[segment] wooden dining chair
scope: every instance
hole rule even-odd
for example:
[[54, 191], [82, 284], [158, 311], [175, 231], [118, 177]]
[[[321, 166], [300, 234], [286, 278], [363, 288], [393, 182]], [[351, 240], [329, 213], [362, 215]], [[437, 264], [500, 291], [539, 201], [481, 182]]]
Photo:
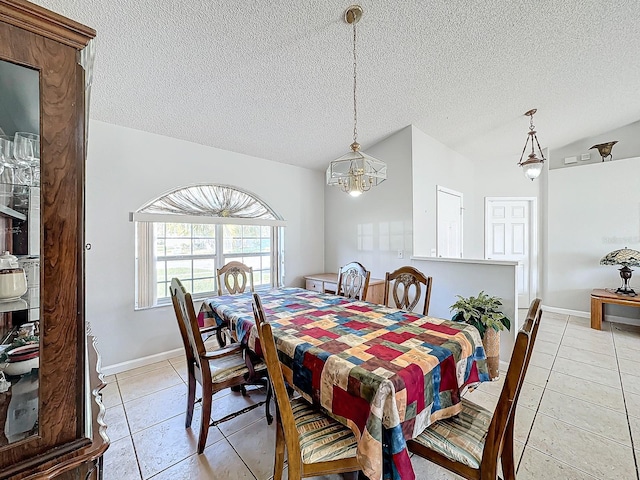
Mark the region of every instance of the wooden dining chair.
[[[222, 295], [225, 292], [231, 295], [237, 294], [245, 292], [247, 285], [249, 285], [250, 291], [254, 293], [253, 269], [239, 261], [231, 261], [218, 270], [217, 268], [217, 275], [218, 295]], [[221, 326], [215, 325], [201, 328], [201, 333], [214, 332], [220, 346], [223, 347], [227, 344], [225, 332], [229, 329], [224, 325]]]
[[[195, 403], [202, 402], [200, 427], [197, 451], [202, 454], [205, 446], [209, 428], [265, 404], [265, 412], [268, 424], [272, 422], [269, 407], [272, 391], [267, 375], [266, 365], [262, 362], [252, 363], [247, 349], [238, 343], [211, 351], [207, 351], [199, 329], [191, 295], [185, 289], [179, 279], [173, 277], [170, 288], [173, 305], [184, 346], [187, 361], [188, 385], [187, 405], [185, 429], [191, 426]], [[246, 395], [245, 385], [261, 385], [267, 388], [267, 399], [211, 422], [212, 402], [212, 395], [225, 388], [238, 387]], [[202, 399], [195, 400], [196, 382], [202, 386]]]
[[540, 299], [535, 299], [530, 306], [524, 325], [518, 333], [515, 345], [503, 387], [496, 408], [493, 413], [474, 403], [463, 398], [461, 413], [453, 417], [435, 422], [416, 438], [407, 442], [410, 451], [467, 479], [480, 480], [496, 480], [498, 472], [498, 460], [501, 461], [504, 480], [515, 480], [514, 443], [513, 445], [515, 416], [517, 403], [533, 349], [541, 316]]
[[370, 271], [366, 270], [364, 266], [358, 262], [352, 262], [340, 268], [336, 295], [359, 300], [365, 300], [367, 293], [370, 277]]
[[[253, 293], [253, 310], [262, 350], [276, 398], [276, 436], [274, 470], [273, 480], [281, 480], [284, 466], [285, 451], [287, 452], [289, 480], [337, 473], [358, 472], [361, 468], [356, 459], [357, 441], [351, 430], [320, 411], [301, 398], [290, 399], [285, 382], [271, 326], [265, 319], [265, 315], [259, 295]], [[357, 478], [357, 473], [353, 473], [351, 478]]]
[[[422, 272], [411, 266], [404, 266], [392, 272], [387, 272], [385, 278], [385, 290], [384, 297], [386, 306], [412, 311], [420, 301], [422, 294], [422, 286], [424, 286], [424, 304], [422, 314], [426, 316], [428, 313], [431, 293], [432, 277], [426, 277]], [[395, 305], [391, 305], [390, 292]]]
[[223, 284], [227, 293], [232, 295], [244, 292], [248, 284], [252, 293], [254, 291], [253, 270], [252, 268], [239, 261], [231, 261], [218, 270], [217, 268], [218, 295], [223, 295]]

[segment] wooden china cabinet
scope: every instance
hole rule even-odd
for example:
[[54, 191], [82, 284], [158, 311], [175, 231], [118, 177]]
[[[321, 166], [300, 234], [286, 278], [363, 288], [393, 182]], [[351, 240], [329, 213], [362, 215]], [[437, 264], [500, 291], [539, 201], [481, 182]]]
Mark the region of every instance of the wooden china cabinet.
[[[86, 110], [91, 73], [94, 30], [23, 0], [0, 0], [0, 133], [13, 149], [4, 149], [0, 179], [0, 248], [11, 252], [25, 268], [28, 290], [22, 297], [9, 297], [0, 290], [0, 354], [6, 351], [0, 366], [4, 379], [0, 378], [0, 479], [101, 479], [102, 455], [108, 446], [99, 391], [103, 385], [97, 371], [99, 359], [85, 325], [84, 304], [84, 182], [86, 143]], [[32, 138], [39, 138], [39, 147], [29, 156], [17, 148], [19, 132], [29, 132]], [[28, 339], [33, 353], [18, 355], [11, 350], [23, 339]], [[19, 371], [26, 364], [28, 371]]]

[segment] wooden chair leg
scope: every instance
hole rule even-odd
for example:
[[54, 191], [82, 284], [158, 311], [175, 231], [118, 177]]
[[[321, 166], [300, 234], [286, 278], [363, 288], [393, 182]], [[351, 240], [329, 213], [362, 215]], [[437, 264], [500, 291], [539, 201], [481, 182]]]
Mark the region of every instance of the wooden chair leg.
[[193, 370], [193, 365], [188, 366], [188, 385], [187, 406], [185, 428], [189, 428], [191, 426], [195, 402], [196, 382], [195, 376]]
[[266, 382], [267, 394], [265, 404], [265, 413], [268, 425], [271, 425], [273, 421], [273, 417], [270, 413], [270, 405], [273, 393], [272, 385], [270, 379], [266, 378]]
[[222, 328], [218, 328], [217, 330], [216, 328], [216, 336], [219, 346], [222, 348], [226, 346], [226, 339]]
[[507, 425], [501, 458], [502, 471], [504, 480], [516, 480], [514, 453], [514, 417], [512, 417]]
[[[279, 417], [276, 420], [276, 434], [275, 449], [274, 472], [273, 480], [282, 480], [282, 476], [284, 467], [285, 445], [285, 441], [283, 427], [281, 423]], [[278, 417], [280, 415], [275, 415]]]
[[212, 396], [212, 392], [210, 384], [207, 386], [203, 385], [202, 400], [202, 412], [200, 429], [198, 443], [198, 454], [201, 454], [204, 450], [208, 434], [209, 427], [211, 420]]

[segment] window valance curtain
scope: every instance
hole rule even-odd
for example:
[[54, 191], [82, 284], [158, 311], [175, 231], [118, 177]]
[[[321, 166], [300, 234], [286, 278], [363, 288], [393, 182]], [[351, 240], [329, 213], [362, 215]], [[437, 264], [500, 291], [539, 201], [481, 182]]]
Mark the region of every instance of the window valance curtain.
[[206, 184], [180, 188], [165, 194], [137, 210], [132, 216], [133, 221], [160, 221], [194, 223], [215, 223], [256, 224], [276, 226], [284, 226], [285, 222], [267, 205], [257, 197], [235, 187], [215, 184]]

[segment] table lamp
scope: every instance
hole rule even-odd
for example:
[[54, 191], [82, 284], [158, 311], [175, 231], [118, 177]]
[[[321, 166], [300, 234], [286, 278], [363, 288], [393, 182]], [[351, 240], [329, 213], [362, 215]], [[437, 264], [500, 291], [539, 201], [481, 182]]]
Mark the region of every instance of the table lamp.
[[629, 281], [632, 275], [632, 270], [629, 266], [640, 266], [640, 252], [625, 247], [625, 248], [613, 251], [604, 256], [599, 263], [602, 265], [620, 265], [623, 267], [619, 269], [620, 275], [623, 280], [623, 285], [615, 291], [617, 293], [631, 295], [635, 295], [635, 291], [629, 286]]

